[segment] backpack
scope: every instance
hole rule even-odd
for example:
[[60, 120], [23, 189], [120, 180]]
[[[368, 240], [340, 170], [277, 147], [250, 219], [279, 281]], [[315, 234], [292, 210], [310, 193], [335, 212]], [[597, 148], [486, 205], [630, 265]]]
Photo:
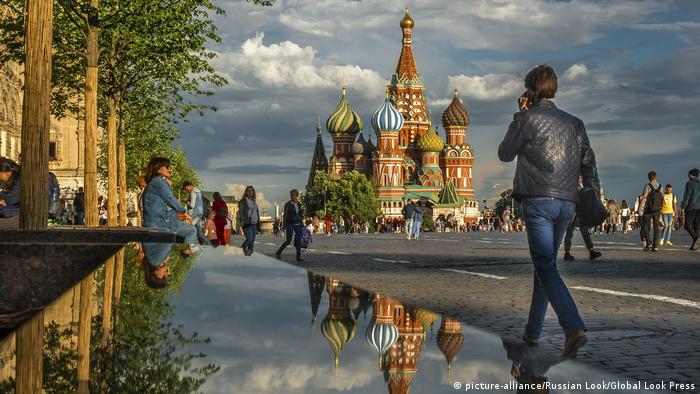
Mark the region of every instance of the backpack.
[[649, 186], [651, 190], [647, 196], [647, 205], [649, 212], [654, 213], [660, 212], [664, 201], [663, 195], [661, 192], [661, 185], [659, 185], [658, 189], [654, 189], [650, 182]]
[[203, 217], [207, 219], [211, 211], [211, 202], [206, 197], [202, 195], [203, 211]]

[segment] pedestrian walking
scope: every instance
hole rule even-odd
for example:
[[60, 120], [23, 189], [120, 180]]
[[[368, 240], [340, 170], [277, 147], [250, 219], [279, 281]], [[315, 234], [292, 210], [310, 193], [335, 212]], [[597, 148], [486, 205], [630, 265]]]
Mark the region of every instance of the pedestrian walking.
[[324, 216], [324, 221], [325, 233], [327, 237], [330, 237], [332, 233], [333, 222], [333, 218], [332, 214], [329, 210]]
[[619, 221], [619, 210], [616, 203], [615, 199], [611, 199], [607, 201], [607, 208], [608, 216], [606, 219], [607, 224], [606, 233], [610, 233], [611, 230], [614, 236], [615, 235]]
[[677, 199], [673, 192], [671, 184], [667, 184], [664, 191], [662, 208], [661, 209], [661, 215], [664, 228], [659, 245], [661, 246], [665, 245], [672, 246], [671, 240], [671, 236], [674, 223], [677, 217]]
[[281, 255], [284, 250], [293, 240], [296, 251], [296, 262], [302, 262], [301, 253], [301, 232], [303, 225], [303, 211], [300, 203], [298, 199], [299, 195], [299, 191], [296, 189], [290, 190], [290, 200], [284, 205], [283, 221], [285, 230], [286, 240], [275, 253], [276, 259], [281, 259]]
[[215, 214], [214, 221], [216, 227], [217, 239], [217, 245], [226, 245], [228, 244], [226, 239], [225, 228], [227, 224], [228, 211], [228, 207], [219, 192], [214, 192], [213, 195], [212, 210]]
[[412, 216], [412, 231], [411, 235], [413, 239], [419, 239], [420, 233], [422, 228], [423, 214], [422, 207], [415, 204]]
[[254, 251], [254, 245], [256, 236], [259, 230], [260, 217], [258, 205], [256, 201], [256, 192], [253, 186], [247, 186], [242, 197], [238, 205], [238, 223], [241, 228], [245, 238], [241, 246], [245, 255], [250, 256]]
[[[74, 198], [73, 204], [75, 211], [76, 225], [84, 225], [85, 212], [84, 211], [84, 187], [79, 187], [77, 192]], [[144, 185], [142, 189], [145, 188], [145, 177], [144, 180]]]
[[681, 214], [684, 219], [684, 226], [686, 230], [691, 237], [691, 243], [690, 250], [698, 250], [700, 237], [700, 178], [699, 180], [700, 171], [697, 167], [689, 171], [688, 176], [688, 181], [685, 186], [684, 195], [681, 204]]
[[402, 210], [402, 214], [404, 218], [404, 226], [407, 238], [407, 239], [411, 239], [412, 235], [413, 225], [413, 214], [416, 208], [414, 201], [410, 201], [404, 206]]
[[[661, 190], [661, 185], [658, 183], [656, 174], [653, 170], [648, 173], [648, 182], [644, 187], [642, 194], [640, 207], [642, 208], [641, 217], [642, 215], [642, 237], [645, 242], [644, 251], [658, 251], [658, 246], [660, 234], [660, 220], [661, 210], [663, 203], [663, 196]], [[650, 233], [653, 225], [653, 239]]]
[[620, 214], [622, 223], [623, 233], [623, 234], [627, 234], [628, 232], [628, 225], [630, 217], [631, 211], [626, 200], [622, 200], [620, 207]]
[[203, 228], [204, 214], [204, 204], [201, 191], [189, 181], [184, 181], [182, 189], [188, 193], [187, 203], [188, 213], [192, 219], [192, 224], [194, 225], [197, 232], [197, 237], [200, 244], [211, 245], [210, 241], [204, 234]]
[[[565, 251], [564, 260], [569, 261], [573, 261], [575, 260], [574, 256], [570, 253], [572, 244], [572, 240], [575, 227], [578, 227], [585, 245], [589, 252], [589, 259], [593, 260], [602, 256], [602, 253], [594, 249], [594, 245], [590, 236], [590, 229], [582, 225], [578, 219], [578, 215], [574, 214], [574, 217], [567, 228], [564, 240], [564, 245]], [[583, 189], [583, 180], [580, 175], [578, 178], [578, 185], [579, 191]]]
[[534, 346], [540, 337], [548, 304], [552, 305], [566, 336], [562, 356], [575, 357], [579, 348], [587, 342], [584, 323], [579, 314], [574, 300], [559, 273], [556, 264], [557, 252], [568, 226], [573, 218], [578, 197], [577, 178], [581, 174], [585, 186], [600, 191], [595, 159], [583, 122], [579, 119], [558, 108], [552, 101], [557, 91], [557, 80], [555, 72], [550, 66], [540, 65], [529, 72], [525, 78], [526, 91], [518, 100], [519, 112], [515, 113], [508, 130], [498, 149], [499, 159], [508, 163], [518, 158], [513, 185], [513, 196], [521, 205], [527, 230], [529, 248], [535, 270], [530, 311], [522, 340]]

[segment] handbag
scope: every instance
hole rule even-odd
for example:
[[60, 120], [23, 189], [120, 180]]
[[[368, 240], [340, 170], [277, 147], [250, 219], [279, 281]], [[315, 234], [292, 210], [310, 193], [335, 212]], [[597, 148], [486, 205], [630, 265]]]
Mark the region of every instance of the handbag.
[[579, 220], [580, 225], [586, 227], [595, 227], [601, 225], [607, 218], [609, 214], [604, 205], [602, 204], [599, 192], [595, 188], [585, 187], [583, 189], [579, 190], [578, 195], [579, 200], [576, 209], [577, 216]]

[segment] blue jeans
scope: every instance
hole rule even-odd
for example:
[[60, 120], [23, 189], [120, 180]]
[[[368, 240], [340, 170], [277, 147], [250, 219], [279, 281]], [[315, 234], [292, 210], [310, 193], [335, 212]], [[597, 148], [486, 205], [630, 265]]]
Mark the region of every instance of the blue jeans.
[[84, 211], [77, 211], [76, 214], [76, 220], [75, 224], [78, 225], [84, 225], [84, 219], [85, 215]]
[[413, 225], [412, 231], [412, 235], [414, 239], [418, 239], [419, 237], [422, 225], [422, 221], [414, 219], [413, 218], [413, 222], [412, 227]]
[[245, 238], [241, 246], [244, 249], [249, 249], [252, 251], [254, 248], [254, 244], [256, 236], [258, 232], [258, 223], [254, 224], [251, 224], [244, 228], [243, 227], [243, 231]]
[[407, 218], [409, 219], [405, 219], [405, 231], [407, 236], [409, 237], [412, 235], [413, 225], [413, 219]]
[[662, 242], [666, 243], [670, 241], [671, 237], [673, 218], [673, 213], [669, 213], [671, 214], [662, 214], [662, 217], [664, 226], [664, 230], [662, 234], [662, 239], [661, 237]]
[[200, 244], [202, 244], [210, 246], [212, 245], [210, 240], [205, 236], [202, 227], [202, 218], [193, 218], [194, 225], [196, 230], [196, 234]]
[[285, 231], [286, 239], [284, 243], [280, 247], [275, 254], [281, 254], [286, 247], [292, 242], [292, 238], [294, 238], [294, 245], [296, 249], [296, 258], [298, 261], [301, 257], [301, 234], [302, 224], [297, 224], [295, 225], [285, 225]]
[[179, 243], [181, 238], [184, 238], [184, 244], [189, 245], [197, 245], [197, 231], [194, 225], [181, 221], [179, 221], [177, 230], [176, 234]]
[[535, 268], [532, 298], [528, 321], [525, 331], [527, 335], [533, 338], [540, 337], [548, 304], [550, 302], [567, 337], [585, 328], [570, 292], [561, 278], [556, 265], [557, 253], [567, 228], [575, 212], [575, 203], [548, 197], [543, 198], [530, 198], [523, 201], [522, 205], [523, 213], [527, 229], [528, 242], [531, 256]]

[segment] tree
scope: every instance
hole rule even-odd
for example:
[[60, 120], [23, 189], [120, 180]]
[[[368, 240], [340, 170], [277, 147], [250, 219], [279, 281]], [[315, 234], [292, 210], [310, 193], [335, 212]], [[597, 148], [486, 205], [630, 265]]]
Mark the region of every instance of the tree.
[[364, 175], [356, 171], [347, 172], [338, 177], [333, 177], [322, 171], [316, 171], [313, 187], [304, 194], [302, 201], [308, 215], [321, 217], [325, 215], [324, 208], [324, 194], [326, 209], [336, 217], [341, 216], [346, 219], [346, 224], [354, 215], [362, 222], [368, 221], [373, 222], [380, 212], [380, 206], [376, 185]]

